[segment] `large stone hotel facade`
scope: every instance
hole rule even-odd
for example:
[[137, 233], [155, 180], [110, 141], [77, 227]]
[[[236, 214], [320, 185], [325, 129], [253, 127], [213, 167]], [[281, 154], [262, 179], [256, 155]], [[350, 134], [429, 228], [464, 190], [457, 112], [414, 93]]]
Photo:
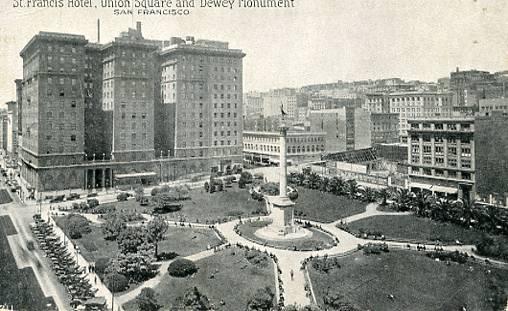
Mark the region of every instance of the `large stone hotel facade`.
[[174, 38], [167, 41], [148, 40], [143, 37], [140, 22], [136, 28], [123, 33], [112, 42], [106, 44], [90, 43], [84, 36], [68, 34], [41, 32], [33, 37], [20, 53], [23, 60], [23, 71], [20, 112], [22, 143], [20, 147], [21, 177], [37, 191], [104, 188], [131, 183], [150, 183], [173, 180], [184, 175], [224, 169], [242, 161], [242, 60], [245, 55], [241, 50], [230, 49], [227, 42]]

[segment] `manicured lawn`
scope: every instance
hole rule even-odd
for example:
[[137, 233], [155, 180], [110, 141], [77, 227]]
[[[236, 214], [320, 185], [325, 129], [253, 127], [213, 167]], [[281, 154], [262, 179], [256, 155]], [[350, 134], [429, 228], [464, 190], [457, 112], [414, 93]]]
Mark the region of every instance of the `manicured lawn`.
[[343, 196], [338, 196], [316, 190], [299, 187], [298, 192], [299, 195], [295, 207], [295, 216], [305, 219], [328, 223], [335, 221], [339, 219], [364, 212], [366, 207], [366, 203], [355, 200], [351, 200]]
[[6, 189], [0, 189], [0, 204], [4, 204], [12, 202], [12, 199], [9, 193]]
[[[159, 243], [159, 253], [164, 252], [174, 252], [182, 256], [187, 256], [205, 250], [209, 244], [212, 247], [222, 244], [220, 240], [211, 229], [191, 228], [176, 227], [170, 226], [165, 236], [167, 238]], [[118, 245], [116, 241], [109, 241], [104, 239], [104, 235], [100, 226], [92, 223], [90, 226], [92, 233], [84, 234], [82, 238], [73, 240], [79, 247], [83, 256], [89, 261], [95, 262], [98, 258], [104, 257], [109, 258], [115, 258], [118, 252]], [[65, 230], [65, 225], [62, 217], [55, 218], [58, 225]]]
[[139, 202], [134, 199], [130, 199], [126, 201], [122, 201], [107, 203], [99, 204], [102, 206], [113, 206], [115, 207], [117, 211], [132, 212], [140, 212], [144, 213], [145, 211], [150, 210], [150, 206], [141, 206]]
[[[466, 306], [467, 310], [493, 310], [488, 301], [492, 294], [491, 290], [493, 283], [497, 285], [506, 296], [508, 289], [508, 271], [469, 263], [462, 265], [454, 263], [447, 265], [443, 262], [437, 262], [419, 253], [410, 251], [391, 251], [377, 255], [366, 256], [361, 253], [338, 259], [342, 268], [335, 268], [327, 273], [318, 272], [312, 267], [312, 263], [308, 265], [314, 291], [319, 304], [323, 305], [323, 298], [328, 290], [332, 293], [339, 293], [343, 295], [345, 301], [355, 304], [364, 310], [411, 310], [415, 311], [426, 310], [461, 310], [461, 306]], [[389, 299], [388, 295], [394, 295], [394, 300]]]
[[287, 241], [266, 240], [255, 235], [255, 232], [270, 223], [267, 221], [256, 221], [252, 222], [245, 222], [237, 227], [241, 234], [248, 239], [253, 240], [260, 244], [266, 244], [277, 248], [308, 251], [306, 250], [317, 250], [330, 248], [335, 245], [333, 237], [319, 230], [312, 228], [307, 228], [313, 232], [312, 237], [298, 239], [294, 239]]
[[10, 217], [6, 216], [0, 218], [0, 252], [0, 305], [4, 303], [8, 305], [13, 305], [15, 310], [49, 310], [48, 305], [54, 306], [53, 298], [49, 297], [45, 297], [33, 272], [32, 268], [18, 269], [7, 239], [7, 235], [16, 234], [12, 232], [12, 228], [6, 227], [5, 224], [11, 223]]
[[412, 240], [420, 242], [431, 242], [438, 240], [446, 244], [454, 244], [457, 239], [464, 244], [473, 244], [481, 239], [482, 233], [475, 230], [470, 230], [454, 224], [434, 221], [430, 219], [419, 217], [412, 215], [401, 215], [397, 216], [377, 216], [366, 218], [346, 224], [353, 233], [366, 232], [378, 232], [385, 235], [386, 239], [399, 239]]
[[[109, 241], [104, 239], [104, 235], [100, 226], [96, 224], [90, 223], [91, 232], [87, 234], [83, 234], [82, 238], [78, 239], [71, 240], [80, 247], [81, 253], [86, 260], [93, 262], [97, 261], [97, 259], [102, 257], [107, 258], [113, 258], [117, 256], [118, 250], [118, 245], [116, 241]], [[64, 217], [56, 217], [55, 220], [58, 226], [64, 230], [64, 232], [67, 232], [66, 225], [65, 227]]]
[[231, 188], [225, 188], [227, 191], [211, 193], [207, 193], [202, 189], [193, 190], [190, 193], [191, 200], [182, 201], [183, 207], [180, 211], [166, 215], [169, 217], [177, 219], [184, 217], [186, 221], [195, 222], [198, 220], [203, 224], [206, 220], [211, 221], [223, 220], [229, 218], [237, 218], [238, 216], [247, 217], [252, 216], [252, 213], [260, 208], [264, 209], [265, 203], [257, 201], [252, 199], [248, 191], [244, 189], [239, 189], [236, 184]]
[[[262, 208], [264, 209], [265, 203], [251, 199], [248, 190], [244, 189], [239, 189], [235, 183], [232, 188], [227, 188], [221, 192], [207, 193], [202, 189], [196, 189], [189, 192], [190, 199], [179, 201], [183, 206], [181, 210], [175, 212], [162, 214], [169, 219], [182, 220], [192, 222], [206, 223], [206, 221], [213, 222], [220, 220], [226, 220], [230, 218], [237, 218], [238, 216], [247, 217], [252, 216], [252, 213]], [[154, 210], [151, 202], [148, 206], [142, 206], [134, 200], [100, 204], [106, 206], [114, 206], [117, 211], [122, 211], [150, 213]]]
[[169, 227], [164, 240], [159, 243], [158, 249], [159, 253], [164, 252], [174, 252], [182, 256], [187, 256], [206, 250], [208, 246], [213, 247], [222, 244], [222, 242], [217, 236], [214, 231], [210, 229], [192, 228]]
[[[267, 264], [263, 267], [250, 263], [244, 256], [245, 251], [240, 249], [232, 248], [217, 253], [210, 257], [197, 261], [196, 263], [199, 269], [197, 273], [191, 277], [187, 278], [178, 278], [170, 277], [166, 272], [160, 284], [155, 287], [156, 295], [159, 304], [163, 305], [163, 310], [169, 310], [171, 305], [175, 302], [177, 298], [183, 296], [186, 290], [195, 286], [203, 294], [207, 296], [211, 303], [215, 305], [215, 310], [220, 311], [245, 310], [248, 302], [254, 294], [257, 289], [269, 286], [275, 294], [274, 266], [271, 260], [267, 260]], [[132, 311], [137, 310], [136, 302], [132, 301], [124, 305], [125, 311]], [[225, 301], [225, 306], [219, 303], [221, 299]]]

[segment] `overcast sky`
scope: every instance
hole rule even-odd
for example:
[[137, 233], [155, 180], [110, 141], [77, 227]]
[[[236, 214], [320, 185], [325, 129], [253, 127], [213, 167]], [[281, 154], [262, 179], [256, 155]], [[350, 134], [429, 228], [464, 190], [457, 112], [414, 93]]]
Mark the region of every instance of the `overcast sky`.
[[0, 0], [0, 10], [3, 14], [0, 20], [0, 59], [2, 71], [0, 75], [0, 104], [15, 98], [14, 79], [22, 77], [22, 63], [19, 52], [32, 36], [39, 31], [50, 31], [83, 34], [92, 42], [96, 41], [96, 19], [100, 17], [102, 25], [101, 42], [109, 41], [139, 20], [143, 22], [143, 33], [145, 38], [166, 39], [170, 37], [191, 35], [197, 38], [221, 40], [230, 42], [230, 47], [242, 49], [247, 55], [244, 59], [244, 90], [266, 90], [272, 88], [348, 80], [371, 79], [397, 77], [430, 81], [446, 76], [458, 66], [462, 69], [480, 69], [492, 71], [508, 70], [508, 1], [460, 0], [397, 1], [379, 0], [295, 0], [296, 7], [291, 9], [195, 9], [189, 17], [148, 17], [138, 16], [114, 17], [110, 9], [12, 9], [12, 0]]

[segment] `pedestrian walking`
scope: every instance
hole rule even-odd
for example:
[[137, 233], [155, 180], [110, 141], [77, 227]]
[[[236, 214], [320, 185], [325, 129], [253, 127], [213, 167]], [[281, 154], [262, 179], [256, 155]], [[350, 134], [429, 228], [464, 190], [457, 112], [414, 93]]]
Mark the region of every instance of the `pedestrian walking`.
[[94, 279], [94, 283], [97, 284], [97, 276], [95, 276]]
[[290, 275], [292, 282], [294, 278], [294, 272], [291, 268], [290, 273]]

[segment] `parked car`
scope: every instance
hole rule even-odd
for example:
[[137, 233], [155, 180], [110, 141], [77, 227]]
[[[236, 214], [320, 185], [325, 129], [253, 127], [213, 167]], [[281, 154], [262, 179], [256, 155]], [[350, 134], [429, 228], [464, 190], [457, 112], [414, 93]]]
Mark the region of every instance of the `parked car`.
[[77, 199], [81, 198], [80, 197], [80, 195], [76, 193], [70, 193], [67, 197], [67, 201], [71, 201]]
[[65, 195], [57, 195], [59, 196], [55, 196], [51, 199], [50, 199], [49, 203], [59, 203], [64, 201], [65, 197]]

